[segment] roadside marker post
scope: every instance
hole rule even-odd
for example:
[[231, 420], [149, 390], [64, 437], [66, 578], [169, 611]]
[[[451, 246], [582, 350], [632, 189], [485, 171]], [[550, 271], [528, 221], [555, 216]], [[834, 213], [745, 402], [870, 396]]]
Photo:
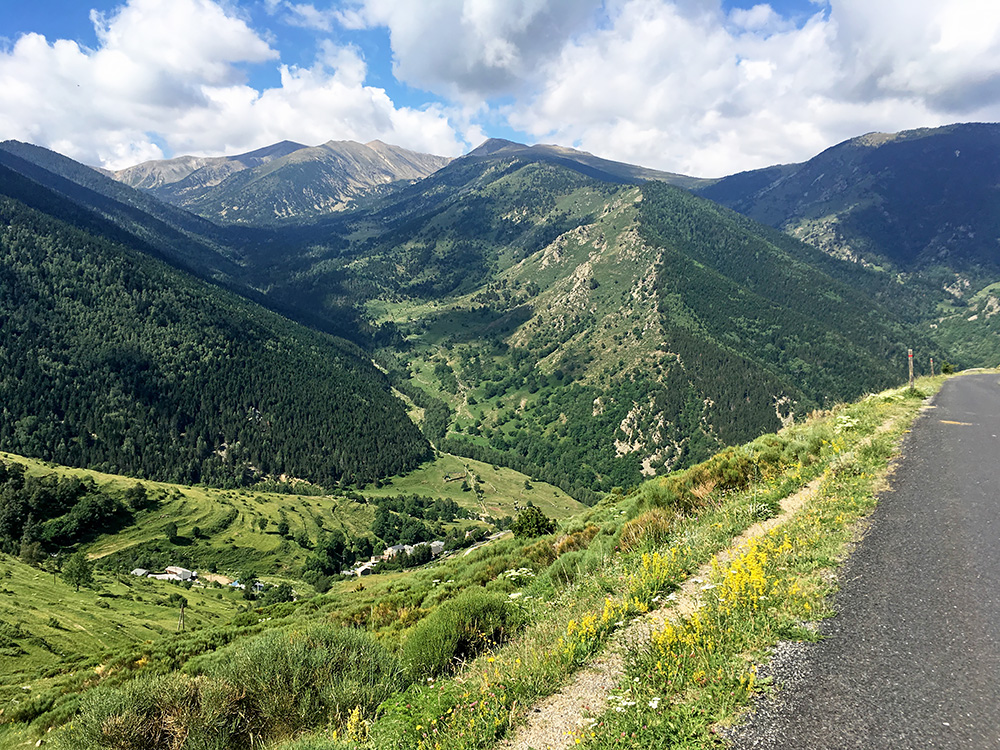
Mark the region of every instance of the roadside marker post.
[[930, 359], [930, 374], [933, 378], [934, 374], [934, 359], [932, 356]]
[[913, 350], [908, 348], [909, 379], [909, 386], [912, 391], [914, 387], [913, 353]]

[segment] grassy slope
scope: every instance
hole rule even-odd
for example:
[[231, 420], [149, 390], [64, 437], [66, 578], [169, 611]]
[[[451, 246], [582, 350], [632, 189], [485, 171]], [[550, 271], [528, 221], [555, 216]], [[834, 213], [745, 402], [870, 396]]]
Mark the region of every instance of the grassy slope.
[[[257, 615], [237, 617], [247, 607], [240, 591], [215, 586], [184, 588], [172, 583], [138, 578], [104, 569], [109, 556], [115, 555], [115, 569], [127, 569], [158, 553], [175, 562], [212, 560], [222, 574], [235, 577], [251, 566], [269, 583], [288, 581], [301, 595], [310, 596], [313, 589], [294, 577], [309, 551], [275, 533], [278, 518], [286, 518], [292, 536], [304, 531], [313, 543], [322, 530], [342, 529], [350, 536], [369, 532], [375, 505], [338, 497], [224, 490], [142, 481], [148, 492], [161, 501], [157, 508], [139, 514], [134, 525], [117, 534], [98, 538], [86, 549], [97, 564], [95, 587], [77, 592], [56, 576], [0, 554], [0, 621], [13, 629], [0, 631], [0, 704], [8, 717], [33, 700], [54, 701], [52, 713], [43, 715], [43, 722], [62, 723], [76, 708], [76, 691], [130, 674], [137, 664], [160, 670], [178, 667], [212, 643], [221, 644], [259, 628]], [[367, 498], [408, 493], [452, 499], [465, 507], [495, 516], [514, 515], [513, 501], [532, 502], [552, 517], [564, 518], [584, 508], [557, 489], [539, 482], [525, 490], [525, 475], [444, 454], [409, 475], [394, 478], [389, 485], [363, 493]], [[366, 591], [358, 591], [356, 581], [337, 582], [316, 609], [346, 623], [357, 617], [377, 616], [385, 638], [397, 641], [438, 578], [444, 580], [459, 575], [438, 565], [365, 579]], [[113, 491], [134, 486], [135, 479], [66, 467], [0, 452], [0, 458], [25, 465], [28, 474], [86, 477]], [[186, 634], [177, 634], [178, 608], [167, 599], [174, 592], [187, 597]], [[221, 531], [195, 540], [192, 530], [196, 525], [209, 530], [233, 509], [237, 516]], [[0, 725], [0, 747], [24, 735], [22, 724]], [[447, 482], [443, 478], [468, 473], [470, 483], [483, 489], [482, 503], [473, 491], [462, 492], [461, 481]], [[178, 525], [179, 545], [165, 542], [165, 526], [172, 521]], [[469, 570], [461, 552], [458, 559], [444, 565]], [[271, 522], [263, 533], [255, 523], [261, 516]]]
[[[517, 515], [515, 504], [525, 506], [529, 500], [550, 518], [563, 519], [577, 514], [585, 508], [564, 492], [546, 483], [529, 481], [530, 489], [525, 487], [526, 476], [511, 469], [442, 453], [438, 458], [403, 476], [387, 479], [381, 488], [367, 488], [363, 494], [368, 497], [414, 494], [452, 500], [473, 512], [484, 513], [494, 518]], [[462, 479], [449, 480], [445, 478], [464, 476], [470, 487], [470, 491], [462, 491]], [[482, 501], [477, 499], [474, 488], [482, 489]]]
[[[527, 546], [508, 537], [468, 555], [460, 554], [433, 567], [336, 584], [328, 595], [268, 613], [241, 615], [237, 620], [249, 633], [266, 626], [300, 627], [317, 620], [365, 626], [390, 645], [403, 643], [413, 624], [464, 587], [485, 584], [493, 591], [513, 593], [530, 620], [527, 629], [516, 640], [468, 664], [465, 670], [430, 687], [418, 684], [383, 706], [367, 740], [359, 744], [321, 734], [290, 745], [297, 748], [419, 748], [426, 727], [436, 727], [435, 741], [443, 748], [490, 747], [537, 700], [555, 689], [603, 646], [613, 631], [657, 602], [769, 508], [813, 478], [821, 479], [818, 498], [777, 533], [773, 558], [780, 570], [763, 569], [771, 598], [767, 610], [723, 611], [711, 597], [704, 610], [708, 619], [681, 622], [682, 642], [697, 655], [683, 671], [664, 672], [644, 660], [653, 646], [639, 643], [627, 655], [630, 679], [615, 693], [637, 704], [627, 712], [601, 714], [593, 736], [579, 738], [597, 747], [647, 747], [654, 740], [664, 746], [709, 747], [716, 739], [710, 727], [735, 715], [755, 691], [752, 665], [777, 638], [810, 638], [798, 623], [828, 614], [824, 598], [831, 590], [830, 574], [851, 535], [851, 523], [870, 511], [880, 475], [895, 444], [921, 403], [899, 391], [870, 397], [725, 454], [688, 473], [651, 481], [630, 495], [610, 495], [596, 507], [563, 522], [559, 535]], [[672, 518], [655, 538], [649, 535], [657, 524], [646, 521], [638, 540], [626, 545], [618, 540], [626, 523], [652, 510]], [[501, 572], [528, 565], [536, 573], [513, 580]], [[550, 568], [547, 564], [546, 547], [563, 555]], [[678, 516], [672, 509], [694, 501], [693, 512]], [[926, 393], [937, 388], [939, 380], [918, 383]], [[150, 665], [170, 663], [151, 652]], [[662, 635], [655, 648], [669, 647], [669, 639]], [[726, 586], [727, 568], [715, 573]], [[782, 535], [790, 536], [792, 547], [782, 546]], [[198, 672], [198, 658], [186, 668]], [[754, 562], [740, 558], [733, 566]]]
[[[135, 524], [118, 533], [101, 537], [88, 547], [88, 556], [98, 559], [164, 540], [168, 523], [177, 523], [179, 541], [177, 552], [215, 562], [221, 572], [237, 576], [241, 567], [251, 565], [261, 573], [288, 576], [304, 561], [308, 551], [278, 536], [276, 528], [280, 518], [287, 521], [291, 538], [304, 532], [312, 543], [325, 531], [342, 530], [348, 538], [369, 533], [375, 506], [340, 496], [295, 495], [244, 490], [224, 490], [200, 486], [187, 486], [141, 480], [149, 492], [161, 500], [157, 508], [140, 513]], [[369, 499], [402, 494], [450, 499], [474, 513], [485, 513], [495, 518], [517, 515], [513, 503], [537, 505], [548, 517], [562, 519], [580, 512], [584, 507], [556, 488], [541, 482], [532, 482], [529, 490], [524, 487], [528, 477], [512, 470], [443, 454], [407, 475], [390, 478], [381, 488], [370, 487], [358, 493]], [[28, 474], [50, 474], [91, 478], [100, 485], [123, 490], [136, 484], [135, 479], [53, 464], [0, 452], [0, 458], [25, 464]], [[196, 540], [193, 533], [194, 526], [208, 532], [235, 509], [237, 515], [223, 530]], [[446, 477], [466, 476], [469, 486], [482, 489], [482, 501], [474, 491], [461, 491], [462, 480], [446, 481]], [[261, 532], [257, 520], [268, 519], [269, 525]]]

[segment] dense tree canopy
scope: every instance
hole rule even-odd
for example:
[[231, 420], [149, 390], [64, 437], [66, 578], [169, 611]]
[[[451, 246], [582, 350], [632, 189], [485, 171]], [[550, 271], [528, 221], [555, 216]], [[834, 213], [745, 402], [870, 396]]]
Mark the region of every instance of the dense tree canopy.
[[136, 252], [80, 232], [9, 199], [0, 199], [0, 432], [0, 448], [17, 453], [134, 476], [235, 487], [268, 476], [291, 475], [324, 483], [366, 481], [408, 470], [428, 456], [428, 444], [391, 393], [384, 377], [349, 343], [308, 330]]

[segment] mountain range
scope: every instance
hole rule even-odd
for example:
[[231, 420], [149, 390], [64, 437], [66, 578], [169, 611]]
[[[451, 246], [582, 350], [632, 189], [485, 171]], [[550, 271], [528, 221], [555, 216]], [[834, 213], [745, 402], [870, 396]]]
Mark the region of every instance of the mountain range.
[[213, 220], [238, 224], [258, 224], [313, 217], [344, 209], [363, 196], [380, 192], [391, 186], [418, 180], [446, 165], [451, 159], [406, 150], [377, 140], [364, 144], [348, 141], [331, 141], [313, 148], [286, 141], [234, 157], [187, 157], [148, 162], [109, 174], [115, 179], [129, 186], [145, 190], [165, 201], [188, 209]]
[[[998, 357], [995, 231], [996, 125], [961, 126], [853, 139], [806, 161], [709, 181], [620, 163], [571, 149], [491, 140], [458, 160], [422, 155], [383, 144], [332, 142], [314, 148], [286, 142], [236, 157], [184, 158], [148, 163], [108, 175], [27, 143], [0, 143], [0, 185], [18, 221], [39, 225], [38, 247], [58, 236], [67, 278], [88, 277], [71, 260], [74, 242], [94, 243], [126, 265], [158, 263], [158, 289], [195, 284], [209, 297], [226, 294], [230, 330], [246, 330], [267, 308], [295, 321], [270, 324], [239, 357], [272, 341], [299, 341], [357, 369], [373, 358], [382, 375], [332, 374], [342, 391], [332, 400], [341, 425], [360, 425], [346, 405], [375, 405], [404, 431], [406, 449], [384, 465], [361, 461], [382, 438], [355, 440], [351, 430], [313, 428], [309, 450], [333, 452], [341, 464], [320, 470], [281, 451], [286, 472], [317, 481], [366, 481], [405, 469], [434, 447], [520, 470], [559, 485], [581, 499], [701, 460], [724, 445], [739, 443], [825, 404], [891, 385], [905, 376], [906, 349], [917, 349], [922, 369], [930, 356], [962, 365], [995, 363]], [[31, 413], [31, 394], [17, 395], [26, 410], [0, 425], [0, 446], [51, 459], [81, 431], [35, 445], [10, 442], [25, 418], [62, 423], [58, 406]], [[83, 317], [62, 315], [53, 300], [34, 311], [41, 323], [25, 346], [56, 337], [93, 350]], [[145, 351], [144, 368], [159, 375], [129, 397], [155, 412], [149, 398], [173, 399], [175, 361]], [[39, 293], [41, 255], [29, 252], [8, 263], [9, 298]], [[247, 440], [233, 424], [207, 416], [201, 462]], [[109, 351], [147, 341], [145, 313], [131, 308], [139, 329], [121, 325], [101, 343]], [[259, 475], [267, 447], [260, 441], [238, 470], [205, 474], [240, 481]], [[246, 382], [290, 377], [272, 362]], [[221, 338], [199, 357], [236, 357]], [[98, 298], [124, 296], [112, 283], [88, 292]], [[98, 397], [86, 407], [97, 415], [115, 411]], [[64, 451], [70, 464], [91, 461], [82, 452]], [[239, 409], [258, 408], [244, 391]], [[137, 467], [136, 474], [174, 470]], [[424, 431], [416, 434], [404, 408]], [[198, 338], [195, 324], [183, 336]]]
[[1000, 124], [968, 124], [890, 134], [872, 133], [838, 144], [802, 164], [786, 165], [734, 175], [697, 189], [698, 194], [730, 207], [758, 221], [779, 228], [836, 256], [874, 264], [887, 264], [906, 272], [940, 265], [961, 270], [980, 268], [995, 271], [1000, 265], [997, 243], [1000, 221], [996, 208], [1000, 200]]

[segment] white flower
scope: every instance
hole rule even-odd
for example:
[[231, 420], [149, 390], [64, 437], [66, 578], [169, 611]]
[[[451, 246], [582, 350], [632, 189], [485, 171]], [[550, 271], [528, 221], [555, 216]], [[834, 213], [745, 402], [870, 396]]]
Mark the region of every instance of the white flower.
[[660, 701], [660, 697], [656, 696], [648, 702], [649, 707], [654, 710], [658, 708]]

